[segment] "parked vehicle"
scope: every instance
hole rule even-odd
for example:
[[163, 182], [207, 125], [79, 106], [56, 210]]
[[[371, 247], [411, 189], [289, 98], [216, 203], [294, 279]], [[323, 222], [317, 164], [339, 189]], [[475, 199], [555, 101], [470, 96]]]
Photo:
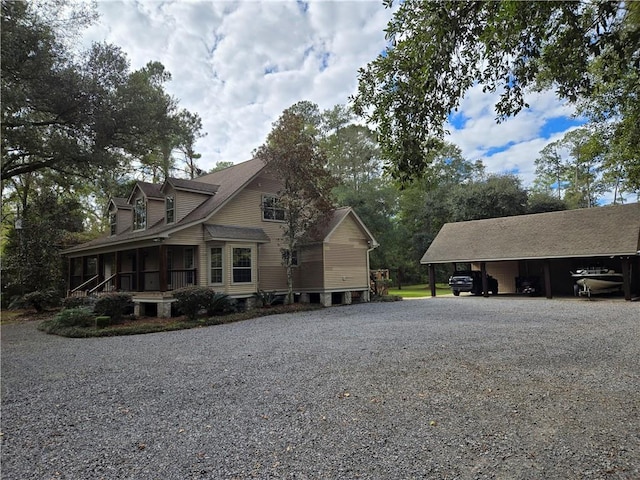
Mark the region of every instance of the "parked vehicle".
[[[483, 293], [482, 288], [482, 275], [480, 271], [456, 271], [449, 279], [449, 285], [451, 288], [454, 295], [457, 296], [462, 292], [470, 292], [475, 295], [480, 295]], [[498, 281], [490, 275], [487, 275], [487, 279], [488, 291], [494, 295], [498, 295]]]

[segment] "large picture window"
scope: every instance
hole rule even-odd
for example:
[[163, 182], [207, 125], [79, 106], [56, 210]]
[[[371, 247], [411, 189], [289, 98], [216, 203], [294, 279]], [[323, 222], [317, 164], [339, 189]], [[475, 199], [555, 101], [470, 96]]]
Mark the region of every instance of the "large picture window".
[[210, 250], [210, 283], [215, 284], [223, 284], [223, 253], [221, 247], [212, 247]]
[[276, 196], [265, 195], [263, 198], [263, 203], [262, 207], [263, 215], [263, 220], [285, 221], [285, 210], [281, 206]]
[[172, 196], [167, 196], [165, 200], [166, 212], [166, 222], [167, 224], [172, 223], [175, 221], [175, 206], [174, 197]]
[[134, 214], [133, 225], [133, 229], [137, 230], [146, 229], [146, 224], [147, 216], [146, 203], [144, 198], [138, 198], [135, 202], [133, 216]]
[[233, 248], [233, 283], [249, 283], [252, 281], [251, 248]]

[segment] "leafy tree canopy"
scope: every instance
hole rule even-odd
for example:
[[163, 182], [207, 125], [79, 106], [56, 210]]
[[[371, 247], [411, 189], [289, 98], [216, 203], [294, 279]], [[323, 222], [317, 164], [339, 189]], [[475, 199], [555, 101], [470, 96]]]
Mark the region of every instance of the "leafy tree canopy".
[[201, 126], [198, 116], [177, 111], [176, 101], [164, 91], [164, 84], [172, 77], [159, 62], [151, 62], [138, 71], [130, 72], [128, 59], [119, 48], [112, 45], [96, 44], [78, 60], [61, 37], [61, 33], [49, 16], [42, 14], [33, 3], [2, 0], [2, 114], [1, 123], [2, 145], [2, 180], [7, 180], [19, 175], [51, 169], [66, 175], [95, 178], [104, 172], [118, 167], [123, 160], [144, 159], [159, 151], [166, 162], [166, 151], [183, 144], [190, 158], [196, 158], [191, 148]]
[[[367, 116], [378, 128], [383, 157], [389, 161], [391, 174], [404, 182], [422, 173], [428, 164], [427, 152], [439, 149], [448, 116], [458, 108], [461, 100], [469, 88], [479, 83], [485, 92], [500, 92], [495, 106], [498, 121], [515, 114], [526, 107], [526, 91], [553, 88], [559, 98], [582, 103], [583, 112], [621, 123], [617, 139], [637, 154], [640, 150], [637, 138], [640, 121], [637, 98], [640, 66], [640, 2], [603, 2], [589, 1], [569, 2], [471, 1], [467, 2], [406, 0], [400, 4], [386, 30], [389, 46], [379, 57], [359, 72], [359, 88], [353, 102], [356, 112]], [[388, 7], [393, 0], [385, 0]]]

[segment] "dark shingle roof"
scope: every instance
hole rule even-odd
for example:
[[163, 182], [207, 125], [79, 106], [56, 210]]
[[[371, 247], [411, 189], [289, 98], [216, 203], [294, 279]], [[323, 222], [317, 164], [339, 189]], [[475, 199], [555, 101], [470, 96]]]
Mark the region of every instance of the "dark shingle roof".
[[[201, 177], [196, 180], [188, 180], [178, 181], [182, 185], [195, 185], [203, 189], [216, 190], [215, 195], [211, 195], [197, 207], [180, 221], [175, 224], [166, 225], [163, 219], [145, 230], [132, 232], [128, 230], [120, 234], [112, 236], [107, 235], [83, 244], [72, 247], [62, 253], [69, 253], [78, 252], [95, 248], [158, 237], [168, 237], [170, 233], [204, 221], [222, 206], [254, 178], [265, 166], [264, 161], [253, 159]], [[141, 189], [148, 198], [164, 198], [159, 185], [143, 182], [137, 182], [136, 187]], [[205, 187], [201, 184], [207, 184], [212, 187]]]
[[205, 236], [206, 240], [245, 240], [259, 242], [268, 242], [271, 240], [264, 231], [260, 228], [243, 227], [222, 225], [204, 225], [205, 229]]
[[445, 224], [421, 259], [422, 264], [435, 263], [493, 261], [504, 260], [635, 255], [640, 249], [640, 203], [619, 205], [490, 219]]
[[219, 190], [219, 185], [204, 182], [196, 180], [183, 179], [175, 178], [168, 178], [166, 183], [171, 185], [178, 190], [182, 190], [211, 195], [215, 194]]

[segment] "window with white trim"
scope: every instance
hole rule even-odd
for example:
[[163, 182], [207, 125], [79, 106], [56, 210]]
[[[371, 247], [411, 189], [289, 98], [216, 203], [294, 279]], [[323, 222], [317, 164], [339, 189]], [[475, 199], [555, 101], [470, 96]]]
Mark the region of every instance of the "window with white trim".
[[285, 221], [285, 211], [280, 204], [278, 197], [270, 195], [264, 195], [262, 205], [263, 220], [281, 221]]
[[175, 219], [175, 203], [174, 196], [170, 195], [165, 198], [166, 216], [166, 222], [167, 224], [174, 223]]
[[223, 284], [223, 247], [210, 247], [210, 284]]
[[141, 230], [146, 228], [147, 214], [147, 206], [144, 198], [142, 197], [135, 200], [133, 215], [133, 230]]
[[117, 215], [114, 211], [109, 215], [110, 233], [111, 236], [116, 235], [117, 231]]
[[232, 265], [233, 271], [232, 275], [233, 279], [233, 283], [250, 283], [252, 280], [252, 255], [251, 248], [241, 247], [243, 248], [233, 248], [233, 261]]

